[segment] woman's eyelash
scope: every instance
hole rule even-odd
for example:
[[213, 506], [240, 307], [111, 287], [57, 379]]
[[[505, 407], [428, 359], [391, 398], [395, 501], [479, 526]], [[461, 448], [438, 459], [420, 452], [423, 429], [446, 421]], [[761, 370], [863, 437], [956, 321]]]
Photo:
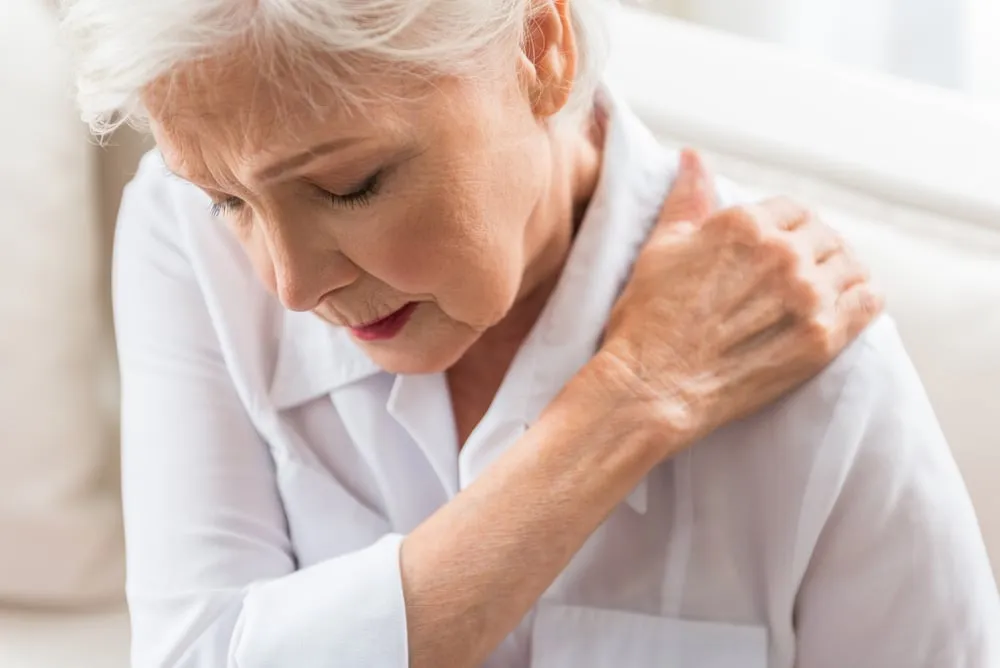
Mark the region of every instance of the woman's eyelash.
[[213, 202], [210, 208], [212, 215], [217, 216], [221, 216], [228, 213], [231, 213], [238, 209], [243, 205], [243, 201], [235, 197], [226, 197], [228, 198]]
[[[377, 194], [380, 183], [379, 177], [381, 173], [375, 173], [370, 177], [354, 192], [342, 195], [324, 191], [324, 193], [334, 205], [349, 208], [356, 208], [367, 206], [373, 196]], [[242, 207], [244, 202], [236, 197], [227, 197], [211, 204], [210, 210], [212, 214], [217, 217], [233, 213]]]
[[372, 197], [378, 193], [380, 182], [380, 173], [377, 172], [370, 177], [354, 192], [343, 195], [336, 194], [328, 192], [326, 193], [330, 200], [334, 205], [350, 208], [359, 208], [368, 205]]

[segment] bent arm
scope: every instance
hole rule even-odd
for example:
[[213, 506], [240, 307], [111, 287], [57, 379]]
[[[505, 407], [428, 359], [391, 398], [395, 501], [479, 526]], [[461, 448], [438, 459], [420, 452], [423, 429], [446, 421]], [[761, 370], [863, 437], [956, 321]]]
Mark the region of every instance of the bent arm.
[[[204, 300], [166, 198], [139, 181], [126, 195], [117, 239], [115, 289], [116, 320], [123, 386], [123, 480], [128, 550], [128, 592], [133, 624], [133, 664], [142, 666], [239, 667], [278, 666], [455, 666], [476, 666], [511, 631], [604, 518], [659, 460], [665, 445], [652, 443], [635, 413], [595, 411], [605, 401], [589, 394], [596, 385], [574, 381], [528, 433], [480, 478], [407, 537], [361, 527], [344, 526], [343, 555], [297, 570], [270, 454], [248, 418], [230, 376]], [[369, 510], [342, 488], [330, 517], [354, 517]]]
[[474, 483], [405, 538], [401, 557], [410, 637], [411, 666], [478, 666], [517, 624], [619, 501], [623, 500], [662, 458], [664, 433], [654, 435], [642, 428], [642, 421], [627, 406], [616, 412], [596, 415], [586, 407], [595, 405], [573, 381], [522, 439]]

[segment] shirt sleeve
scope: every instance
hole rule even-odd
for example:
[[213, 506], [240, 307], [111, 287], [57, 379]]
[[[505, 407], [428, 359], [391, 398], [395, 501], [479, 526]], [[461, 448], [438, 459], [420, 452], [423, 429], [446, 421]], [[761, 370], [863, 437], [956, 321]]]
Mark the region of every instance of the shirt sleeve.
[[[132, 665], [145, 667], [234, 668], [331, 666], [405, 668], [408, 664], [405, 609], [399, 563], [401, 536], [389, 534], [375, 540], [370, 546], [297, 571], [270, 453], [248, 418], [229, 373], [197, 280], [184, 250], [169, 195], [155, 167], [147, 164], [125, 194], [116, 242], [114, 288], [115, 314], [122, 382], [122, 470], [128, 569], [127, 588], [133, 632]], [[331, 507], [330, 514], [353, 511]], [[344, 504], [354, 500], [345, 489]]]
[[1000, 599], [969, 495], [917, 376], [891, 323], [882, 321], [863, 340], [864, 349], [844, 388], [812, 475], [815, 488], [834, 491], [805, 499], [803, 515], [826, 504], [796, 605], [797, 668], [992, 668], [1000, 665]]

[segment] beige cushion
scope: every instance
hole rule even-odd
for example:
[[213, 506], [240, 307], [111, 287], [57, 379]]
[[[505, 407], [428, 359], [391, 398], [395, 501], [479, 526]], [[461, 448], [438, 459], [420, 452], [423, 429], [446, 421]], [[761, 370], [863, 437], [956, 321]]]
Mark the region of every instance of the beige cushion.
[[127, 668], [129, 664], [129, 621], [123, 605], [94, 611], [53, 611], [0, 609], [0, 666], [7, 668]]
[[114, 368], [100, 263], [92, 145], [72, 103], [69, 70], [57, 43], [54, 17], [37, 0], [4, 0], [0, 32], [0, 127], [6, 128], [0, 163], [0, 405], [0, 602], [25, 601], [35, 604], [74, 604], [117, 597], [122, 587], [120, 521], [115, 454]]

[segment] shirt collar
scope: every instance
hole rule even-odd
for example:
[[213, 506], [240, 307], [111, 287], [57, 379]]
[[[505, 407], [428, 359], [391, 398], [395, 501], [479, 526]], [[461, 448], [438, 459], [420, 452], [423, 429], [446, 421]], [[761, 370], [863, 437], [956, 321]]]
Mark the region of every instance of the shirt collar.
[[275, 370], [270, 389], [270, 399], [279, 410], [290, 408], [330, 393], [343, 386], [382, 372], [380, 368], [364, 354], [362, 350], [352, 342], [345, 328], [335, 328], [310, 312], [294, 312], [283, 309], [283, 320]]

